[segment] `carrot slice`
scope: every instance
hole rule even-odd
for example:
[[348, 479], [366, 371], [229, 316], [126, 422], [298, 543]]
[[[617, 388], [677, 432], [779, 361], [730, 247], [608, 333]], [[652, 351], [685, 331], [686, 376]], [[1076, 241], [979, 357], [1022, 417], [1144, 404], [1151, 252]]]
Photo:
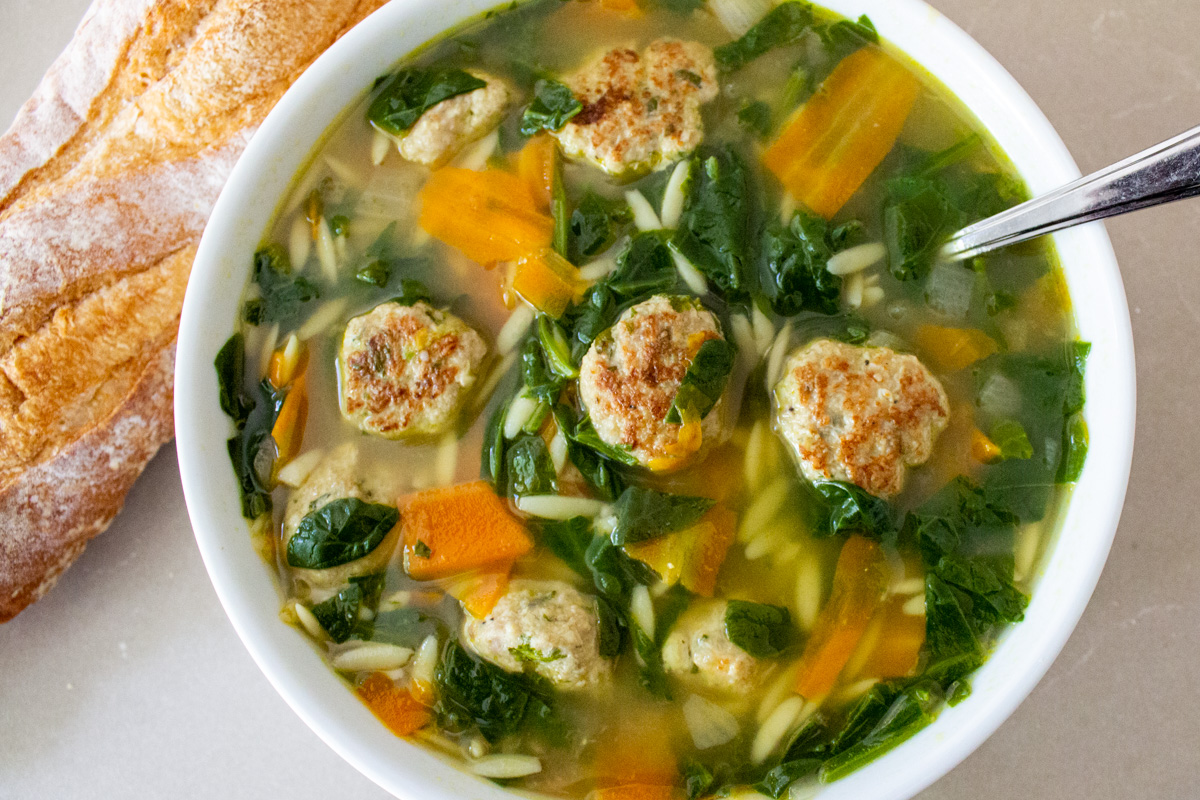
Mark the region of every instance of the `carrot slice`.
[[972, 328], [953, 328], [927, 324], [918, 327], [914, 339], [916, 344], [930, 359], [937, 368], [950, 372], [961, 370], [982, 359], [999, 351], [997, 343], [981, 330]]
[[921, 649], [924, 644], [926, 632], [926, 619], [924, 614], [905, 614], [905, 607], [911, 596], [896, 596], [888, 599], [877, 614], [882, 626], [877, 643], [858, 672], [861, 676], [885, 679], [907, 677], [915, 672], [919, 663]]
[[553, 232], [554, 220], [541, 210], [527, 183], [517, 175], [497, 169], [477, 171], [445, 166], [433, 173], [419, 194], [420, 209], [419, 224], [430, 235], [463, 252], [466, 256], [483, 265], [515, 260], [549, 246]]
[[976, 427], [971, 433], [971, 454], [973, 459], [984, 464], [991, 463], [999, 459], [1003, 452], [990, 438]]
[[521, 522], [509, 512], [505, 502], [495, 494], [487, 481], [474, 482], [422, 491], [403, 499], [400, 505], [405, 564], [409, 575], [416, 580], [431, 580], [508, 563], [532, 551], [533, 541]]
[[373, 672], [357, 687], [357, 693], [362, 701], [383, 724], [397, 736], [408, 736], [426, 725], [431, 719], [429, 710], [406, 690], [396, 686], [393, 681], [381, 672]]
[[[645, 707], [636, 713], [622, 716], [610, 731], [598, 739], [592, 769], [595, 784], [613, 788], [598, 791], [620, 790], [632, 786], [670, 787], [676, 783], [678, 776], [677, 756], [672, 745], [672, 733], [677, 717], [671, 714], [671, 708]], [[607, 796], [611, 799], [621, 794]]]
[[555, 318], [560, 317], [571, 302], [578, 300], [582, 295], [585, 285], [579, 277], [578, 270], [556, 251], [547, 248], [523, 257], [517, 263], [511, 288], [537, 309]]
[[306, 373], [302, 373], [294, 379], [270, 433], [277, 446], [277, 456], [274, 469], [279, 469], [290, 461], [298, 454], [301, 447], [305, 430], [308, 410], [308, 400], [306, 380]]
[[830, 598], [820, 613], [801, 657], [794, 691], [809, 700], [818, 701], [829, 693], [857, 646], [882, 601], [888, 578], [888, 569], [879, 543], [856, 534], [849, 538], [843, 546], [835, 570]]
[[628, 555], [647, 564], [668, 584], [680, 583], [691, 592], [706, 597], [714, 596], [716, 580], [736, 533], [736, 514], [718, 504], [712, 508], [694, 525], [686, 529], [645, 541], [624, 545]]
[[465, 610], [477, 619], [483, 619], [490, 613], [507, 590], [512, 566], [510, 562], [500, 568], [448, 579], [445, 584], [446, 592], [461, 602]]
[[920, 82], [907, 68], [877, 47], [864, 47], [841, 61], [810, 100], [804, 105], [776, 140], [763, 152], [762, 161], [776, 176], [794, 198], [822, 217], [832, 218], [858, 189], [893, 147], [920, 90]]
[[531, 138], [527, 144], [519, 151], [517, 158], [517, 171], [522, 180], [526, 182], [533, 198], [542, 211], [547, 211], [550, 206], [553, 188], [553, 180], [557, 147], [555, 140], [546, 133], [541, 133]]

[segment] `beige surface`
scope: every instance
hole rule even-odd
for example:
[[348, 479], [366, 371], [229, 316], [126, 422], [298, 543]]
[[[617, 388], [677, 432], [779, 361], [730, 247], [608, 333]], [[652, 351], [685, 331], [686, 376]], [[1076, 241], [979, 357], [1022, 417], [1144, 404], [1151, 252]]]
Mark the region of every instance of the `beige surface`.
[[[381, 799], [385, 796], [318, 741], [268, 686], [241, 646], [216, 602], [191, 537], [170, 447], [151, 464], [115, 525], [96, 541], [49, 596], [0, 631], [0, 798], [330, 798]], [[1083, 620], [1049, 674], [1009, 722], [966, 762], [922, 796], [926, 800], [957, 798], [1191, 798], [1200, 796], [1200, 590], [1200, 532], [1194, 502], [1200, 486], [1192, 460], [1200, 449], [1200, 426], [1191, 420], [1191, 397], [1200, 389], [1200, 364], [1186, 346], [1200, 327], [1200, 285], [1194, 277], [1200, 222], [1199, 200], [1116, 220], [1108, 225], [1126, 280], [1137, 346], [1139, 382], [1138, 446], [1125, 514], [1105, 573]], [[1086, 172], [1200, 122], [1200, 4], [1193, 0], [936, 0], [935, 5], [987, 47], [1043, 107]], [[0, 0], [0, 119], [9, 120], [68, 37], [86, 5], [85, 0]]]

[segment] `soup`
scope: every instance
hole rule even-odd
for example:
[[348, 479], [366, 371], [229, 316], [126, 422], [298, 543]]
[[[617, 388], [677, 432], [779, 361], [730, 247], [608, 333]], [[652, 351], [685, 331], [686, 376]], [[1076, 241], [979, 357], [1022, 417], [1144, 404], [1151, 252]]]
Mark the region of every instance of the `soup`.
[[481, 776], [530, 792], [598, 800], [709, 796], [736, 787], [803, 797], [897, 746], [970, 693], [970, 679], [1006, 625], [1020, 622], [1045, 544], [1087, 452], [1081, 383], [1088, 345], [1075, 341], [1064, 283], [1047, 244], [1021, 246], [961, 264], [938, 260], [939, 243], [957, 228], [1022, 200], [1026, 190], [989, 138], [945, 90], [878, 38], [868, 19], [847, 20], [802, 3], [538, 0], [475, 21], [402, 61], [332, 128], [266, 232], [243, 303], [243, 321], [217, 358], [222, 407], [236, 423], [228, 446], [255, 548], [278, 571], [283, 620], [311, 638], [334, 670], [386, 726]]

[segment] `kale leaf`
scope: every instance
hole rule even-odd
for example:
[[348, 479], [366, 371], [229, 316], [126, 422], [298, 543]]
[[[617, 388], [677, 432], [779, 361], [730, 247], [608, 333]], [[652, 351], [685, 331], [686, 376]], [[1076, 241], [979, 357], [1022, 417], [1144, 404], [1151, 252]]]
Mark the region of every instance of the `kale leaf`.
[[858, 532], [886, 541], [893, 540], [897, 532], [889, 504], [884, 500], [874, 496], [854, 484], [840, 481], [822, 480], [813, 483], [813, 488], [827, 505], [827, 523], [819, 535], [833, 536], [844, 533]]
[[333, 641], [340, 644], [349, 639], [358, 620], [359, 610], [363, 600], [363, 591], [359, 584], [353, 583], [326, 600], [313, 606], [311, 610], [313, 615]]
[[509, 497], [519, 497], [525, 495], [550, 494], [557, 491], [556, 471], [547, 446], [540, 435], [521, 435], [506, 448], [506, 472]]
[[615, 241], [620, 227], [632, 221], [632, 213], [625, 201], [605, 199], [590, 189], [585, 193], [571, 215], [569, 225], [570, 236], [569, 259], [574, 263], [578, 263], [607, 249]]
[[611, 533], [611, 541], [617, 545], [631, 544], [651, 539], [688, 528], [697, 522], [716, 502], [708, 498], [669, 494], [638, 486], [630, 486], [624, 490], [614, 506], [616, 524]]
[[700, 420], [704, 419], [720, 399], [733, 369], [736, 353], [735, 347], [725, 339], [716, 338], [704, 341], [689, 365], [665, 419], [667, 423], [677, 424], [683, 422], [685, 418]]
[[[904, 688], [888, 704], [878, 720], [862, 738], [852, 744], [842, 741], [837, 753], [823, 763], [820, 772], [821, 782], [835, 781], [875, 759], [907, 740], [935, 720], [941, 696], [934, 685], [927, 683], [917, 683]], [[874, 702], [870, 693], [860, 704]]]
[[766, 275], [764, 290], [773, 310], [782, 316], [793, 316], [805, 310], [829, 314], [837, 314], [843, 279], [827, 270], [830, 257], [854, 238], [855, 227], [850, 223], [832, 229], [823, 219], [802, 211], [797, 211], [786, 226], [774, 220], [766, 227], [763, 246]]
[[260, 286], [261, 296], [246, 303], [243, 310], [243, 319], [250, 324], [257, 325], [274, 322], [289, 323], [299, 315], [303, 305], [318, 298], [320, 294], [318, 287], [304, 277], [291, 277], [292, 268], [286, 251], [278, 244], [271, 244], [257, 251], [254, 257], [253, 280]]
[[597, 498], [610, 502], [616, 500], [624, 489], [624, 483], [616, 467], [621, 459], [611, 459], [593, 449], [578, 439], [576, 433], [579, 427], [574, 410], [567, 405], [559, 404], [553, 410], [558, 428], [562, 432], [567, 442], [568, 458], [579, 471]]
[[558, 727], [560, 723], [554, 705], [553, 693], [547, 681], [531, 674], [512, 674], [467, 652], [456, 640], [446, 647], [436, 674], [439, 699], [437, 710], [441, 726], [451, 730], [467, 730], [474, 724], [489, 742], [495, 742], [519, 731], [532, 722]]
[[287, 545], [287, 561], [291, 567], [307, 569], [324, 569], [352, 562], [371, 553], [399, 521], [399, 511], [392, 506], [364, 502], [357, 498], [339, 498], [328, 503], [303, 517]]
[[368, 108], [367, 117], [370, 122], [382, 130], [393, 135], [405, 134], [428, 109], [447, 99], [486, 87], [486, 82], [462, 70], [450, 68], [404, 68], [377, 82], [382, 86]]
[[760, 100], [745, 101], [737, 113], [738, 122], [749, 132], [760, 140], [769, 136], [773, 126], [773, 114], [770, 105]]
[[754, 258], [751, 228], [758, 216], [756, 197], [751, 194], [747, 167], [739, 155], [729, 147], [702, 148], [693, 159], [682, 215], [672, 239], [672, 245], [707, 278], [728, 301], [744, 299], [749, 294], [750, 266]]
[[[256, 386], [257, 398], [252, 399], [244, 394], [236, 400], [236, 407], [246, 414], [240, 422], [235, 418], [235, 435], [227, 441], [227, 449], [238, 481], [243, 515], [246, 519], [255, 519], [271, 510], [271, 476], [276, 450], [271, 433], [285, 396], [264, 379]], [[242, 376], [232, 375], [228, 380], [240, 383]]]

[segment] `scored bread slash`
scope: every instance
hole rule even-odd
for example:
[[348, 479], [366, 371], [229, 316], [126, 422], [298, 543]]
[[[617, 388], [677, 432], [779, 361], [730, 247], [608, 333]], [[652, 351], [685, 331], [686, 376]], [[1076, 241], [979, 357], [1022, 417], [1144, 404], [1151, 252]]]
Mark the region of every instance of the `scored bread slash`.
[[203, 12], [180, 0], [96, 0], [62, 53], [0, 141], [0, 384], [0, 582], [0, 622], [11, 618], [47, 591], [92, 538], [112, 521], [137, 476], [172, 432], [172, 380], [178, 318], [195, 249], [216, 197], [255, 128], [289, 85], [327, 47], [380, 4], [383, 0], [222, 0]]

